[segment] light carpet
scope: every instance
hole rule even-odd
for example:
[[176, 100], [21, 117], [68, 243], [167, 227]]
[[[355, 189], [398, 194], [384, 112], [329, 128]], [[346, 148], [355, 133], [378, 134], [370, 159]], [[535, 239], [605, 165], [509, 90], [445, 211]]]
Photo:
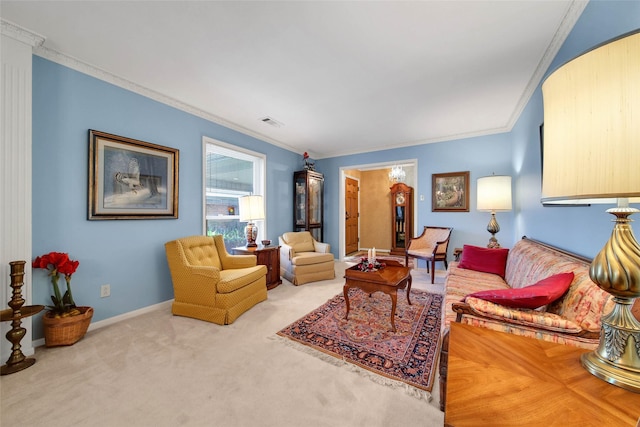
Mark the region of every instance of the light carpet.
[[391, 300], [388, 295], [378, 292], [371, 295], [359, 289], [349, 289], [350, 308], [349, 319], [345, 319], [346, 308], [344, 294], [338, 294], [324, 304], [280, 331], [278, 335], [289, 339], [288, 343], [300, 343], [302, 349], [314, 349], [313, 354], [335, 364], [343, 364], [378, 383], [404, 389], [412, 395], [429, 399], [439, 352], [440, 318], [443, 296], [413, 289], [410, 294], [411, 306], [407, 302], [405, 289], [398, 291], [395, 319], [396, 331], [392, 332], [390, 322]]
[[[221, 326], [198, 320], [171, 315], [169, 305], [163, 305], [156, 310], [96, 329], [94, 324], [83, 340], [70, 347], [36, 348], [36, 365], [23, 371], [0, 378], [0, 426], [62, 426], [302, 426], [442, 426], [444, 417], [438, 408], [438, 398], [428, 403], [397, 390], [374, 383], [368, 379], [283, 345], [272, 339], [275, 333], [340, 292], [346, 263], [336, 262], [336, 279], [295, 286], [286, 281], [268, 293], [268, 299], [249, 310], [231, 325]], [[444, 271], [438, 271], [436, 286], [431, 284], [425, 269], [414, 270], [413, 288], [442, 293]], [[437, 381], [433, 393], [437, 396]]]

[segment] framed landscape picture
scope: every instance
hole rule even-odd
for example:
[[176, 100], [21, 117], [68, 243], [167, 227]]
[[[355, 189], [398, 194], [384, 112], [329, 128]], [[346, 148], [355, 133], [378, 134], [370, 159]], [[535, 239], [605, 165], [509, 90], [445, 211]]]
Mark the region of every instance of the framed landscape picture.
[[432, 175], [432, 212], [469, 212], [469, 171], [464, 172], [458, 172], [435, 174]]
[[89, 130], [89, 173], [88, 220], [123, 219], [178, 219], [178, 178], [179, 150], [150, 143], [97, 131]]

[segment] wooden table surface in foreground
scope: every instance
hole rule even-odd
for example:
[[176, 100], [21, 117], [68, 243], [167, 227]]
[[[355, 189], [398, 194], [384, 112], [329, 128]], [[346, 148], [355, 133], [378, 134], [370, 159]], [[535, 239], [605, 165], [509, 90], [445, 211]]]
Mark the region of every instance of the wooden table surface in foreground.
[[445, 418], [445, 426], [568, 426], [636, 426], [640, 419], [640, 394], [625, 390], [597, 378], [586, 371], [580, 363], [580, 355], [588, 350], [456, 323], [451, 323]]

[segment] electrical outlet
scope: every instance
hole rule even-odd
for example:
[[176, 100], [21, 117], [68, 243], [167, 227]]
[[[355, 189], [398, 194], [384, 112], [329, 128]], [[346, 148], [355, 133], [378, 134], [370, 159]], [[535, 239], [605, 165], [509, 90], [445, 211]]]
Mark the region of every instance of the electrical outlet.
[[101, 286], [100, 291], [100, 297], [102, 298], [111, 296], [110, 295], [110, 284], [105, 284]]

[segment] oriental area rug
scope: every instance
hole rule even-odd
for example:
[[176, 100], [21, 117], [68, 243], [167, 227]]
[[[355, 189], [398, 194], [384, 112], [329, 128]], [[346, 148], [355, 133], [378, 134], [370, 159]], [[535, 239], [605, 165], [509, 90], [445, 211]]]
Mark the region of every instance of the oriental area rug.
[[413, 289], [410, 294], [412, 304], [408, 306], [405, 291], [398, 291], [395, 323], [397, 331], [392, 333], [390, 321], [391, 303], [390, 296], [380, 292], [371, 295], [353, 287], [349, 292], [350, 308], [348, 321], [344, 319], [346, 308], [343, 294], [337, 295], [315, 310], [278, 332], [279, 336], [287, 338], [293, 342], [307, 346], [311, 353], [337, 365], [345, 365], [379, 383], [402, 388], [413, 396], [430, 400], [439, 352], [440, 318], [443, 296]]

